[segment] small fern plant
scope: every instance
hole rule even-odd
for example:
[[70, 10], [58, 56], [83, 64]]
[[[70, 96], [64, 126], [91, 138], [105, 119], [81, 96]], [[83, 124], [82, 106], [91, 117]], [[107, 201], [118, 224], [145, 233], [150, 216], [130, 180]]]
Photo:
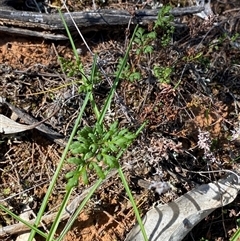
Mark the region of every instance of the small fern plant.
[[165, 5], [167, 6], [163, 6], [158, 13], [158, 18], [156, 22], [155, 23], [153, 30], [157, 32], [160, 30], [162, 36], [161, 37], [161, 45], [164, 47], [168, 46], [171, 40], [173, 32], [174, 32], [174, 27], [172, 24], [174, 17], [170, 12], [171, 8], [172, 9], [170, 5]]
[[135, 36], [134, 41], [138, 46], [136, 53], [137, 55], [146, 54], [150, 54], [152, 53], [154, 49], [153, 47], [154, 39], [155, 41], [157, 37], [157, 33], [154, 31], [153, 31], [149, 33], [144, 33], [147, 31], [143, 28], [139, 27], [137, 32], [136, 33], [136, 38]]
[[173, 15], [171, 15], [170, 10], [171, 10], [171, 6], [167, 5], [161, 8], [158, 13], [158, 17], [153, 27], [153, 31], [149, 32], [149, 33], [143, 28], [139, 27], [136, 33], [136, 37], [134, 39], [134, 43], [138, 44], [137, 45], [136, 55], [147, 54], [151, 54], [154, 50], [154, 46], [156, 45], [155, 41], [159, 39], [162, 46], [164, 47], [168, 46], [171, 40], [174, 31], [174, 27], [172, 23], [174, 19]]
[[117, 158], [118, 153], [127, 148], [132, 142], [136, 138], [136, 134], [130, 132], [127, 128], [119, 129], [117, 120], [111, 124], [109, 128], [104, 127], [104, 125], [98, 123], [93, 127], [88, 126], [78, 131], [76, 139], [72, 144], [70, 148], [71, 148], [72, 157], [68, 158], [68, 162], [76, 165], [76, 169], [66, 174], [66, 178], [68, 179], [67, 188], [68, 190], [77, 185], [80, 177], [85, 185], [88, 183], [88, 174], [90, 170], [94, 170], [100, 179], [105, 179], [105, 172], [113, 168], [118, 168], [119, 164]]

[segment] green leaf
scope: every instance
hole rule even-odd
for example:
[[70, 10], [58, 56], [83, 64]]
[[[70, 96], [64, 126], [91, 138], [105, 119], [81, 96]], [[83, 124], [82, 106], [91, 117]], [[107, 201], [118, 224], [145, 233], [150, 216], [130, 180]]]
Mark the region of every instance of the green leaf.
[[87, 137], [82, 136], [84, 135], [79, 135], [77, 138], [79, 142], [83, 143], [86, 144], [84, 143], [89, 143], [88, 137], [89, 138], [87, 134]]
[[104, 179], [105, 179], [105, 175], [101, 167], [99, 166], [94, 162], [92, 162], [94, 168], [96, 172], [99, 177], [99, 178]]
[[94, 168], [93, 163], [94, 162], [90, 162], [88, 165], [88, 168], [91, 170]]
[[87, 152], [88, 151], [88, 147], [87, 149], [84, 145], [82, 145], [77, 148], [71, 150], [72, 154], [83, 154]]
[[153, 51], [153, 47], [149, 45], [148, 45], [144, 47], [143, 53], [147, 54], [148, 53], [152, 53]]
[[67, 180], [68, 178], [68, 182], [66, 186], [66, 189], [69, 190], [75, 186], [77, 186], [79, 181], [79, 176], [80, 178], [81, 171], [77, 170], [73, 170], [75, 171], [68, 172], [66, 175]]
[[87, 173], [86, 166], [84, 166], [81, 171], [81, 175], [83, 183], [86, 185], [88, 184], [88, 177]]
[[74, 157], [70, 157], [72, 158], [68, 158], [67, 161], [70, 163], [72, 163], [76, 165], [79, 165], [85, 162], [80, 158]]
[[118, 163], [115, 157], [108, 155], [104, 154], [103, 156], [104, 158], [104, 162], [111, 168], [118, 168]]
[[79, 172], [76, 170], [72, 171], [71, 171], [66, 174], [65, 177], [68, 179], [74, 176], [75, 175], [77, 175], [75, 174]]
[[76, 141], [74, 142], [70, 145], [70, 149], [75, 149], [79, 148], [82, 144], [82, 143]]
[[93, 157], [94, 155], [94, 153], [93, 152], [89, 150], [84, 156], [84, 159], [85, 161]]
[[124, 137], [122, 137], [114, 141], [114, 144], [122, 148], [125, 148], [127, 145], [129, 140]]
[[75, 172], [76, 171], [72, 171], [68, 172], [65, 176], [67, 180], [68, 179], [74, 176]]
[[140, 38], [141, 38], [145, 31], [146, 30], [141, 27], [139, 27], [136, 33], [136, 36]]
[[126, 135], [125, 134], [129, 131], [127, 130], [129, 129], [125, 128], [121, 130], [120, 130], [118, 134], [120, 136]]
[[113, 122], [110, 126], [109, 131], [111, 132], [115, 132], [117, 130], [118, 122], [119, 121], [117, 121]]
[[77, 135], [80, 136], [85, 137], [83, 138], [88, 138], [88, 134], [92, 132], [93, 132], [92, 128], [88, 126], [85, 126], [85, 127], [77, 132]]
[[106, 141], [111, 137], [111, 134], [112, 133], [108, 132], [103, 136], [103, 139], [101, 140]]
[[136, 37], [134, 40], [134, 42], [138, 44], [139, 45], [141, 45], [142, 41], [138, 38]]
[[74, 187], [78, 185], [79, 181], [79, 180], [74, 177], [73, 177], [69, 179], [66, 186], [66, 190], [69, 191], [70, 190]]
[[149, 38], [152, 39], [156, 39], [157, 35], [158, 34], [154, 31], [153, 31], [147, 34], [148, 39]]
[[98, 149], [98, 145], [94, 143], [95, 144], [91, 144], [89, 148], [92, 152], [93, 153], [95, 153]]
[[102, 149], [100, 150], [102, 154], [106, 154], [110, 151], [111, 151], [107, 142], [106, 147], [102, 147]]
[[102, 125], [98, 123], [96, 123], [95, 126], [96, 130], [99, 135], [102, 135], [103, 133], [103, 125]]
[[115, 146], [116, 145], [112, 143], [108, 143], [108, 147], [110, 148], [112, 152], [117, 152], [119, 149]]
[[141, 78], [141, 73], [139, 72], [134, 72], [129, 75], [129, 80], [132, 82], [136, 80], [140, 80]]
[[96, 135], [92, 133], [89, 133], [88, 135], [95, 144], [98, 140]]
[[136, 50], [136, 54], [139, 55], [142, 53], [142, 48], [140, 48]]
[[100, 154], [97, 154], [96, 159], [99, 161], [101, 161], [103, 158], [102, 154], [98, 153]]
[[135, 139], [136, 138], [136, 134], [129, 132], [128, 133], [124, 135], [124, 137], [131, 141]]

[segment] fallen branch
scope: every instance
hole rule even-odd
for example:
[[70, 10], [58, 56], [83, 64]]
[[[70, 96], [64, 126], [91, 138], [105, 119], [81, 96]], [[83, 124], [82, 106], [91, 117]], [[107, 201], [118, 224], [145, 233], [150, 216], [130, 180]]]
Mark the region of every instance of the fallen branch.
[[[64, 26], [60, 18], [58, 13], [54, 14], [46, 14], [33, 12], [19, 11], [15, 11], [11, 9], [0, 9], [0, 31], [31, 36], [42, 37], [49, 39], [56, 39], [55, 37], [57, 33], [57, 39], [61, 40], [66, 38], [64, 34], [65, 32]], [[102, 27], [117, 26], [126, 26], [131, 19], [131, 24], [136, 25], [134, 24], [146, 25], [156, 20], [159, 10], [136, 10], [133, 16], [127, 11], [123, 10], [101, 9], [103, 10], [78, 12], [72, 12], [71, 14], [79, 28], [86, 32], [93, 28], [99, 31]], [[195, 7], [177, 8], [171, 9], [171, 14], [176, 17], [179, 16], [198, 13], [204, 10], [204, 7], [194, 6]], [[71, 19], [69, 13], [64, 13], [64, 17], [69, 29], [75, 29], [75, 28]], [[22, 28], [24, 31], [20, 32]]]

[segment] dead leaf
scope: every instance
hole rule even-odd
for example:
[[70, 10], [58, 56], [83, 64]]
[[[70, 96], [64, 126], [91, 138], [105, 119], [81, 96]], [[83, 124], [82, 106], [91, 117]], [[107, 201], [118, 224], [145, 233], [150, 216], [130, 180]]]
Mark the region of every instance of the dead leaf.
[[0, 133], [5, 134], [13, 134], [26, 131], [27, 130], [31, 129], [34, 127], [31, 125], [24, 125], [16, 122], [5, 116], [1, 114], [0, 115]]
[[[143, 219], [143, 223], [149, 240], [160, 241], [181, 241], [193, 227], [217, 208], [224, 206], [232, 202], [236, 197], [240, 188], [240, 177], [236, 174], [232, 173], [225, 178], [213, 183], [205, 184], [193, 189], [173, 202], [163, 205], [158, 205], [149, 211]], [[125, 240], [126, 241], [144, 241], [139, 225], [136, 225], [130, 232]]]

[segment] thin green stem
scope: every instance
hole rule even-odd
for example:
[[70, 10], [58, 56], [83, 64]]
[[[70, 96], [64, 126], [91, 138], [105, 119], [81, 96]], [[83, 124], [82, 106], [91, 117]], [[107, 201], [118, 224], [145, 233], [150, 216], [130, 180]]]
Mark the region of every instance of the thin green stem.
[[238, 229], [230, 239], [230, 241], [239, 241], [240, 235], [240, 228], [238, 228]]
[[134, 30], [134, 32], [131, 39], [129, 44], [125, 55], [121, 66], [118, 72], [114, 82], [113, 83], [112, 87], [102, 110], [99, 118], [98, 121], [99, 124], [102, 124], [103, 120], [110, 105], [118, 84], [119, 82], [120, 76], [123, 70], [126, 65], [130, 50], [138, 28], [138, 25], [137, 25]]
[[[91, 77], [90, 82], [91, 82], [90, 84], [92, 88], [92, 90], [94, 85], [94, 81], [97, 65], [97, 57], [95, 54], [94, 58], [94, 62], [91, 70]], [[96, 119], [99, 119], [100, 115], [100, 113], [98, 109], [95, 101], [93, 95], [93, 90], [91, 92], [90, 99], [91, 105], [96, 116]]]
[[140, 227], [142, 233], [145, 241], [148, 241], [148, 239], [143, 223], [141, 218], [133, 196], [132, 195], [132, 194], [127, 182], [121, 167], [118, 168], [118, 173], [120, 177], [125, 189], [132, 204], [134, 211], [136, 217]]
[[20, 222], [24, 224], [32, 230], [33, 230], [40, 235], [45, 238], [47, 238], [47, 234], [46, 234], [34, 226], [29, 223], [29, 221], [27, 221], [21, 218], [17, 215], [13, 213], [8, 209], [4, 207], [4, 206], [0, 204], [0, 209], [1, 209], [7, 213], [12, 217]]
[[50, 241], [53, 240], [55, 233], [61, 220], [61, 217], [63, 213], [64, 212], [68, 202], [71, 196], [73, 189], [72, 187], [65, 195], [64, 198], [64, 200], [62, 201], [60, 209], [59, 209], [56, 217], [52, 225], [47, 238], [46, 241]]
[[81, 203], [75, 212], [70, 219], [67, 224], [64, 228], [59, 237], [57, 240], [59, 241], [63, 240], [63, 239], [66, 234], [70, 229], [76, 219], [87, 203], [90, 199], [91, 197], [95, 192], [102, 182], [102, 179], [100, 179], [96, 181], [96, 182], [93, 186], [90, 191], [85, 198]]
[[[49, 187], [45, 196], [42, 204], [39, 211], [34, 225], [35, 225], [36, 228], [39, 224], [44, 213], [45, 209], [47, 205], [48, 200], [53, 190], [53, 189], [58, 177], [63, 165], [68, 152], [70, 148], [70, 144], [71, 144], [74, 137], [78, 129], [78, 127], [82, 118], [84, 111], [89, 100], [90, 93], [89, 92], [86, 96], [77, 119], [67, 144], [65, 148], [59, 163], [57, 168], [55, 172]], [[29, 237], [28, 241], [32, 241], [35, 235], [35, 230], [32, 230]]]
[[[121, 167], [120, 166], [117, 170], [126, 191], [132, 204], [134, 211], [136, 217], [140, 227], [142, 233], [145, 241], [148, 241], [148, 238], [141, 218], [135, 201], [128, 184]], [[147, 123], [146, 121], [145, 123], [143, 123], [137, 131], [136, 134], [137, 137], [139, 134], [144, 128]], [[123, 149], [122, 153], [118, 154], [120, 155], [122, 154], [124, 150]]]
[[75, 57], [77, 62], [80, 62], [79, 56], [77, 52], [77, 49], [76, 48], [70, 32], [66, 22], [62, 13], [59, 8], [58, 10], [59, 14], [61, 18], [61, 19], [66, 31], [71, 44], [73, 51]]

